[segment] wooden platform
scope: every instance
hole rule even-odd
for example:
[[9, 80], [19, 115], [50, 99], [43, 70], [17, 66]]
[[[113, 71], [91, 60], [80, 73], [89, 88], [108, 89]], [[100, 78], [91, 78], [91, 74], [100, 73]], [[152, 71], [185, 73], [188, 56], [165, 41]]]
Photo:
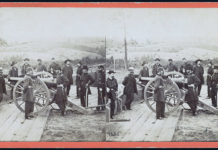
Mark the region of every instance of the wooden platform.
[[163, 120], [156, 120], [155, 113], [151, 112], [147, 107], [145, 103], [140, 103], [140, 101], [135, 101], [133, 105], [132, 110], [123, 111], [123, 112], [115, 116], [115, 120], [118, 119], [130, 119], [130, 121], [124, 122], [113, 122], [107, 123], [106, 130], [106, 137], [107, 141], [171, 141], [178, 121], [179, 120], [182, 109], [180, 108], [176, 111], [168, 116]]
[[24, 117], [24, 113], [20, 112], [17, 108], [14, 103], [10, 103], [12, 104], [5, 104], [1, 106], [0, 111], [1, 115], [0, 120], [0, 127], [1, 125], [0, 132], [0, 141], [40, 141], [41, 136], [43, 132], [43, 130], [46, 124], [47, 119], [49, 115], [50, 110], [48, 109], [45, 111], [41, 113], [36, 117], [30, 120], [25, 120]]

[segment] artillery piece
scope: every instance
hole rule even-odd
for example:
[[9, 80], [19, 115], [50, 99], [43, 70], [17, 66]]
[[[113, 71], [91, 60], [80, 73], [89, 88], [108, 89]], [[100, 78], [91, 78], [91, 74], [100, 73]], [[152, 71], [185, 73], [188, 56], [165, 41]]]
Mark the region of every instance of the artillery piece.
[[[165, 72], [165, 75], [169, 77], [169, 78], [164, 79], [165, 99], [165, 107], [166, 105], [165, 113], [168, 114], [169, 114], [176, 110], [182, 104], [185, 109], [187, 107], [184, 105], [187, 105], [184, 100], [187, 92], [187, 89], [185, 88], [187, 85], [187, 78], [184, 77], [184, 75], [178, 72]], [[148, 84], [144, 85], [138, 82], [138, 85], [144, 87], [144, 100], [146, 104], [151, 111], [156, 112], [156, 102], [154, 99], [154, 84], [155, 78], [151, 77], [143, 77], [140, 79]], [[218, 110], [215, 108], [206, 104], [203, 102], [199, 100], [198, 102], [198, 106], [203, 108], [203, 109], [207, 110], [216, 114], [218, 114]]]

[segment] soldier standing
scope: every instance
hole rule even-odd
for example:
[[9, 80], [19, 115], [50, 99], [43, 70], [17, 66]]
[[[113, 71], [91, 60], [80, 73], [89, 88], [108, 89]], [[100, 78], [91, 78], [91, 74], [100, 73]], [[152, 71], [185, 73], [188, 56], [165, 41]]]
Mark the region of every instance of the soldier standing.
[[29, 86], [33, 86], [33, 80], [32, 82], [33, 73], [33, 69], [30, 67], [29, 66], [26, 70], [26, 75], [23, 77], [27, 80], [26, 81], [23, 86], [24, 87], [23, 94], [23, 100], [25, 103], [25, 119], [30, 119], [34, 117], [32, 113], [33, 113], [34, 109], [34, 99], [30, 99], [31, 96], [29, 95], [31, 91], [27, 91], [29, 90]]
[[183, 63], [180, 68], [179, 72], [183, 74], [185, 77], [187, 74], [186, 69], [188, 64], [186, 58], [184, 58], [182, 59]]
[[161, 63], [160, 65], [160, 60], [161, 59], [157, 58], [155, 59], [155, 63], [152, 68], [152, 76], [155, 77], [157, 73], [157, 69], [160, 67], [162, 67]]
[[118, 85], [117, 81], [114, 77], [114, 74], [115, 72], [111, 70], [108, 72], [108, 76], [109, 75], [106, 82], [107, 95], [110, 100], [110, 115], [111, 119], [113, 119], [115, 106], [116, 96], [116, 94], [118, 90]]
[[[105, 105], [105, 74], [104, 67], [105, 66], [101, 65], [97, 68], [99, 69], [97, 73], [96, 74], [97, 83], [98, 97], [98, 105]], [[102, 107], [98, 107], [95, 109], [100, 110], [100, 109], [103, 110], [105, 109], [105, 106], [100, 106]]]
[[[139, 75], [139, 79], [143, 85], [146, 85], [148, 81], [140, 79], [143, 77], [149, 77], [149, 70], [148, 66], [144, 61], [142, 65], [143, 67], [140, 72]], [[143, 86], [142, 95], [142, 99], [144, 99], [144, 88]]]
[[178, 71], [178, 68], [173, 64], [173, 60], [171, 59], [168, 60], [169, 63], [166, 67], [167, 72], [176, 71]]
[[48, 72], [52, 74], [55, 79], [57, 75], [56, 73], [56, 70], [60, 70], [61, 69], [60, 65], [56, 63], [55, 58], [53, 58], [51, 59], [52, 63], [49, 65]]
[[121, 83], [125, 86], [124, 89], [124, 95], [126, 95], [126, 101], [125, 103], [127, 110], [131, 110], [131, 104], [134, 99], [134, 93], [138, 94], [136, 93], [138, 93], [137, 90], [136, 80], [134, 76], [134, 69], [135, 68], [131, 67], [129, 68], [129, 72], [130, 72], [128, 76], [125, 77], [123, 82]]
[[80, 86], [82, 71], [82, 63], [80, 62], [76, 65], [78, 66], [77, 70], [76, 74], [77, 72], [76, 77], [76, 91], [77, 95], [76, 98], [80, 98]]
[[212, 84], [212, 76], [214, 72], [213, 70], [213, 66], [212, 62], [209, 62], [208, 66], [207, 75], [207, 83], [208, 89], [207, 87], [208, 94], [208, 98], [211, 98], [211, 90], [212, 86], [211, 88]]
[[218, 66], [214, 66], [214, 72], [212, 76], [212, 80], [211, 83], [212, 81], [211, 90], [211, 94], [212, 106], [217, 107], [217, 96], [218, 82]]
[[21, 72], [22, 76], [25, 76], [27, 72], [27, 68], [30, 68], [31, 66], [29, 63], [30, 59], [29, 58], [25, 58], [24, 61], [24, 63], [21, 69]]
[[68, 80], [69, 81], [67, 86], [66, 89], [66, 93], [68, 97], [69, 95], [71, 86], [73, 83], [73, 76], [72, 78], [73, 73], [73, 69], [71, 65], [71, 61], [68, 59], [64, 61], [65, 64], [62, 70], [62, 71], [64, 75]]
[[202, 88], [202, 84], [204, 84], [204, 79], [203, 75], [204, 73], [204, 69], [201, 64], [201, 60], [199, 59], [195, 61], [196, 65], [194, 69], [194, 73], [200, 80], [201, 81], [199, 85], [198, 86], [198, 96], [200, 96], [201, 88]]
[[4, 80], [3, 74], [3, 70], [4, 69], [0, 68], [0, 102], [2, 102], [3, 98], [3, 94], [7, 94], [6, 91], [5, 78]]
[[43, 64], [41, 59], [37, 59], [38, 64], [36, 69], [37, 71], [38, 72], [47, 71], [46, 66]]
[[[16, 67], [16, 63], [14, 60], [11, 65], [11, 68], [9, 72], [9, 78], [12, 77], [18, 77], [18, 68]], [[11, 99], [13, 99], [13, 86], [11, 89], [11, 94], [10, 92], [11, 96]], [[10, 81], [14, 86], [16, 83], [16, 81]]]
[[156, 101], [156, 119], [161, 119], [165, 117], [164, 112], [165, 114], [165, 105], [164, 90], [164, 84], [163, 77], [162, 77], [164, 73], [164, 71], [162, 67], [160, 67], [157, 69], [157, 73], [155, 77], [154, 86], [154, 101]]
[[199, 78], [193, 73], [193, 66], [191, 64], [187, 64], [186, 68], [187, 76], [187, 87], [186, 87], [188, 90], [187, 94], [185, 96], [185, 100], [190, 107], [192, 111], [192, 113], [195, 117], [196, 113], [197, 106], [198, 100], [198, 94], [196, 89], [199, 85], [201, 82]]
[[90, 85], [94, 83], [95, 80], [93, 78], [89, 73], [88, 75], [88, 66], [84, 65], [83, 68], [83, 72], [81, 76], [80, 91], [80, 95], [81, 105], [84, 107], [88, 107], [88, 95], [91, 94]]
[[67, 101], [67, 96], [65, 90], [65, 89], [67, 86], [69, 81], [68, 80], [63, 74], [61, 70], [59, 69], [60, 70], [56, 70], [57, 75], [57, 79], [56, 83], [58, 87], [59, 86], [63, 89], [61, 90], [56, 92], [52, 102], [51, 102], [52, 104], [54, 100], [56, 104], [57, 104], [61, 111], [61, 115], [64, 116], [65, 114], [66, 105]]

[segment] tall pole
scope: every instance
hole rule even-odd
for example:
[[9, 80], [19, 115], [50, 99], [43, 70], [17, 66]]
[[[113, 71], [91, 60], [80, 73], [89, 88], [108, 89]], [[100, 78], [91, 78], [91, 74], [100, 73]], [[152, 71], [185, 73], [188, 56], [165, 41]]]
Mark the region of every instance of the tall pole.
[[[124, 23], [124, 49], [125, 49], [124, 63], [125, 63], [125, 70], [127, 70], [128, 67], [128, 55], [127, 55], [127, 41], [126, 41], [126, 24], [125, 24], [125, 16], [124, 16], [124, 20], [123, 23]], [[125, 15], [125, 14], [124, 14]]]

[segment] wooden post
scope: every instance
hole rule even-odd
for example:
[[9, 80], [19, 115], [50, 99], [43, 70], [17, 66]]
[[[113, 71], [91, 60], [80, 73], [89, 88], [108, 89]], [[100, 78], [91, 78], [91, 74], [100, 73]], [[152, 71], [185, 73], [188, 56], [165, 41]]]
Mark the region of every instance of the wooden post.
[[106, 105], [106, 122], [110, 122], [110, 106], [109, 108], [110, 103]]

